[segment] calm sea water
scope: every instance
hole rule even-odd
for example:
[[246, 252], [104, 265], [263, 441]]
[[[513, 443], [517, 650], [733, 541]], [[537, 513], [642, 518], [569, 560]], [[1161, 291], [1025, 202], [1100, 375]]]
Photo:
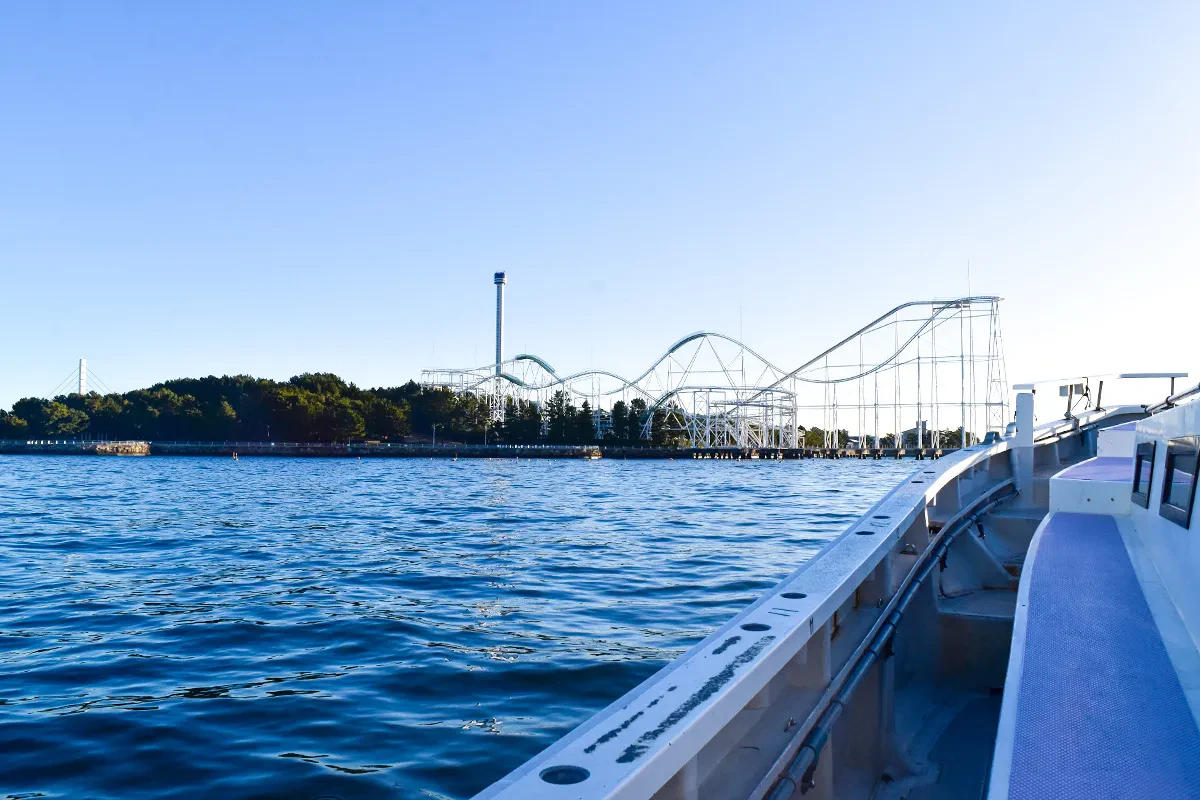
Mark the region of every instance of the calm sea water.
[[694, 644], [812, 554], [916, 466], [911, 462], [828, 462], [442, 461], [32, 457], [0, 457], [0, 797], [465, 798], [499, 778]]

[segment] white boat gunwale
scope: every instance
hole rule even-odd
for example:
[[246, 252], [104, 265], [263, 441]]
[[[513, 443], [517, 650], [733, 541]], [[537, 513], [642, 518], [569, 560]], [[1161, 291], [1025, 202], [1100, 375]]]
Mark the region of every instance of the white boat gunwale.
[[[908, 533], [924, 531], [918, 552], [924, 552], [929, 540], [927, 523], [935, 516], [937, 496], [973, 470], [1010, 450], [1011, 438], [988, 445], [977, 445], [932, 462], [925, 462], [810, 559], [774, 587], [695, 646], [480, 795], [483, 799], [518, 797], [650, 797], [670, 781], [806, 647], [814, 634], [828, 624]], [[669, 681], [691, 693], [757, 644], [761, 647], [751, 658], [735, 667], [735, 674], [649, 740], [644, 750], [622, 764], [612, 757], [671, 716], [669, 702], [653, 713], [657, 700], [638, 705], [656, 689], [665, 698]], [[1119, 406], [1037, 426], [1037, 447], [1044, 448], [1092, 428], [1098, 421], [1147, 413], [1144, 406]], [[729, 660], [714, 663], [709, 657], [717, 644], [741, 636], [741, 626], [757, 622], [771, 625], [772, 635], [725, 648]], [[587, 779], [571, 784], [549, 784], [539, 777], [549, 768], [586, 769]], [[807, 594], [799, 603], [790, 600], [791, 626], [766, 616], [785, 591]], [[816, 706], [788, 739], [801, 742], [820, 716]], [[850, 668], [869, 640], [865, 635], [846, 658], [834, 666], [834, 675]], [[777, 769], [769, 769], [749, 797], [761, 798], [771, 789]], [[994, 489], [1006, 475], [977, 488], [976, 498]], [[596, 739], [589, 752], [586, 746], [605, 725], [610, 733]], [[879, 535], [867, 537], [854, 534], [867, 526]], [[772, 761], [786, 764], [785, 753]], [[882, 617], [871, 618], [872, 627]], [[874, 517], [888, 516], [882, 523]]]

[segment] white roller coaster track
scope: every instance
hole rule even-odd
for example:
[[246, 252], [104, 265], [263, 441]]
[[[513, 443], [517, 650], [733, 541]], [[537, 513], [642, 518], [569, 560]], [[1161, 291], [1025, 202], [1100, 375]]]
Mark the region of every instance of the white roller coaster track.
[[[698, 331], [678, 339], [638, 376], [631, 379], [607, 370], [590, 369], [560, 376], [547, 361], [533, 354], [521, 354], [504, 362], [498, 375], [493, 364], [475, 368], [424, 370], [422, 383], [492, 397], [497, 413], [506, 397], [539, 401], [558, 391], [587, 400], [600, 409], [619, 399], [642, 398], [650, 413], [660, 408], [679, 412], [691, 436], [700, 429], [695, 419], [704, 416], [707, 431], [715, 424], [727, 431], [736, 429], [737, 445], [796, 445], [802, 412], [820, 410], [824, 430], [839, 430], [838, 411], [858, 411], [857, 437], [869, 437], [870, 431], [863, 418], [865, 408], [873, 411], [875, 438], [880, 438], [880, 410], [893, 412], [892, 434], [900, 432], [909, 419], [914, 426], [925, 426], [924, 412], [930, 411], [935, 429], [948, 406], [961, 410], [955, 427], [977, 433], [1004, 424], [1006, 397], [992, 390], [1003, 382], [1003, 358], [998, 325], [998, 296], [973, 296], [942, 300], [909, 301], [894, 307], [788, 373], [738, 339], [714, 331]], [[858, 388], [858, 402], [837, 402], [837, 388], [852, 383]], [[801, 403], [803, 385], [821, 387], [821, 402]], [[959, 319], [958, 345], [944, 332], [939, 347], [937, 330]], [[892, 400], [880, 402], [880, 376], [892, 394]], [[975, 353], [975, 340], [986, 333], [987, 348]], [[946, 377], [953, 366], [958, 368], [958, 386]], [[920, 307], [929, 310], [912, 319], [903, 316]], [[872, 381], [873, 402], [866, 402], [866, 383]], [[976, 366], [985, 365], [985, 383], [981, 385]], [[877, 343], [890, 333], [892, 339], [881, 349]], [[835, 355], [852, 363], [830, 364]], [[980, 407], [985, 410], [982, 428], [977, 418]], [[976, 321], [987, 319], [983, 331]], [[873, 356], [864, 355], [869, 342]]]

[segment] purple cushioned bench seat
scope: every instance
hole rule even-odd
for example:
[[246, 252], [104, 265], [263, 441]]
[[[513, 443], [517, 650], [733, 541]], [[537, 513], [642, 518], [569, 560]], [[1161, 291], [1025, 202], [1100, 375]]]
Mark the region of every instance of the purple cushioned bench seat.
[[1200, 734], [1114, 521], [1110, 516], [1059, 512], [1047, 523], [1025, 577], [1030, 581], [1023, 656], [1017, 699], [1009, 793], [1010, 800], [1096, 800], [1100, 798], [1151, 798], [1169, 800], [1200, 797]]
[[1070, 467], [1055, 476], [1056, 479], [1071, 480], [1133, 482], [1134, 460], [1130, 457], [1097, 457]]

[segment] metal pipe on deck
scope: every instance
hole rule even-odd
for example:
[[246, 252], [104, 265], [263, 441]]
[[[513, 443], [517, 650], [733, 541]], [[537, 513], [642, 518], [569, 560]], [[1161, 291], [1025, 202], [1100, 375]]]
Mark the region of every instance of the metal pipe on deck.
[[996, 491], [1013, 484], [1010, 478], [998, 484], [978, 499], [977, 503], [987, 498], [993, 498], [969, 513], [961, 512], [941, 529], [902, 584], [899, 592], [888, 604], [866, 650], [860, 654], [853, 667], [829, 700], [816, 724], [809, 730], [796, 754], [777, 780], [767, 800], [788, 800], [799, 786], [802, 795], [813, 787], [813, 778], [819, 756], [855, 690], [870, 669], [888, 653], [888, 648], [905, 611], [915, 597], [918, 590], [935, 568], [941, 566], [950, 546], [958, 535], [997, 506], [1019, 494], [1016, 489], [999, 497], [995, 497]]

